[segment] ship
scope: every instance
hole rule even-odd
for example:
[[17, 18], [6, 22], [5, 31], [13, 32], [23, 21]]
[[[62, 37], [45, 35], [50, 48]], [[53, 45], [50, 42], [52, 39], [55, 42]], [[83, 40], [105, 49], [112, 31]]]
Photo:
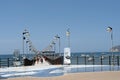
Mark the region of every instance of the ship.
[[[25, 54], [25, 51], [24, 50], [27, 50], [25, 49], [24, 48], [26, 47], [25, 44], [28, 45], [29, 51], [30, 52], [34, 53], [35, 57], [34, 55], [34, 58], [30, 59], [28, 57], [24, 56], [23, 61], [23, 65], [25, 66], [36, 65], [34, 64], [38, 63], [38, 61], [43, 64], [44, 64], [44, 62], [49, 64], [50, 65], [62, 65], [63, 63], [63, 55], [61, 55], [60, 50], [60, 37], [57, 35], [56, 35], [54, 40], [51, 41], [51, 42], [47, 47], [40, 51], [35, 48], [32, 43], [32, 42], [29, 37], [30, 33], [29, 34], [28, 30], [25, 29], [23, 33], [23, 49], [23, 54]], [[59, 45], [59, 52], [56, 53], [55, 49], [55, 45], [57, 41]]]

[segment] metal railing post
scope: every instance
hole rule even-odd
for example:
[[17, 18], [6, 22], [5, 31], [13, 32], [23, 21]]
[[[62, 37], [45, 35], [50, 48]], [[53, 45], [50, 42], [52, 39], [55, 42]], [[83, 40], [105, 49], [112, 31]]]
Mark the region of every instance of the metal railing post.
[[86, 56], [84, 57], [85, 63], [86, 66]]
[[109, 65], [111, 65], [111, 56], [109, 56]]
[[102, 55], [101, 58], [101, 65], [103, 65]]
[[78, 57], [77, 55], [77, 66], [79, 64]]
[[119, 56], [117, 56], [117, 64], [119, 67]]
[[95, 60], [94, 58], [95, 58], [93, 55], [93, 65], [95, 65], [95, 61], [94, 63]]
[[1, 57], [0, 59], [0, 69], [1, 67]]
[[93, 73], [95, 70], [94, 69], [95, 61], [95, 57], [93, 55], [92, 59], [93, 57]]
[[100, 61], [101, 59], [101, 64], [100, 62], [101, 66], [101, 71], [103, 71], [102, 64], [103, 66], [103, 62], [102, 55]]
[[109, 56], [109, 65], [110, 65], [109, 69], [111, 72], [111, 56]]
[[7, 64], [9, 68], [9, 58], [7, 58]]

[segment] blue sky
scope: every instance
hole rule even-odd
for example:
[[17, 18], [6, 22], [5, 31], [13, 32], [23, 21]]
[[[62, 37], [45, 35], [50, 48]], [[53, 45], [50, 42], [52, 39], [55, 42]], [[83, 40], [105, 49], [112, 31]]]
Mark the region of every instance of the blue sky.
[[0, 54], [8, 53], [12, 53], [15, 49], [20, 49], [22, 52], [22, 33], [24, 29], [28, 29], [30, 33], [30, 38], [37, 49], [40, 50], [44, 49], [52, 40], [55, 35], [58, 34], [61, 38], [61, 52], [63, 52], [63, 49], [66, 45], [66, 37], [65, 33], [68, 27], [69, 29], [70, 27], [71, 37], [71, 48], [72, 52], [96, 52], [109, 51], [109, 48], [111, 48], [110, 35], [111, 34], [106, 31], [106, 27], [111, 26], [113, 29], [114, 45], [120, 45], [120, 1], [118, 0], [0, 0]]

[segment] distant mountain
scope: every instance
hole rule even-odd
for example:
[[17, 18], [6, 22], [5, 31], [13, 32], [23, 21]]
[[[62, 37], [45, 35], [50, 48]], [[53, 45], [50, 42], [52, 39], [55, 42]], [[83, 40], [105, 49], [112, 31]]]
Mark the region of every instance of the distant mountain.
[[120, 45], [119, 45], [112, 47], [113, 48], [109, 50], [115, 52], [120, 52]]

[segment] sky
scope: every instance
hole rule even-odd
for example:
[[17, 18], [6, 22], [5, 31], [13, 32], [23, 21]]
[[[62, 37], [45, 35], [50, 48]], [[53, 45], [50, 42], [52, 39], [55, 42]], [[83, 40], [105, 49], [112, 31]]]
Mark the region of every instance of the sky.
[[50, 44], [56, 34], [60, 36], [61, 46], [61, 51], [62, 53], [67, 44], [66, 31], [69, 27], [70, 31], [70, 42], [71, 52], [102, 52], [107, 51], [111, 48], [111, 44], [110, 33], [105, 30], [109, 26], [113, 28], [113, 46], [120, 45], [120, 0], [0, 0], [0, 54], [2, 54], [13, 53], [14, 49], [20, 49], [21, 52], [22, 50], [22, 34], [25, 29], [27, 29], [30, 33], [30, 38], [33, 44], [37, 49], [41, 51], [42, 50]]

